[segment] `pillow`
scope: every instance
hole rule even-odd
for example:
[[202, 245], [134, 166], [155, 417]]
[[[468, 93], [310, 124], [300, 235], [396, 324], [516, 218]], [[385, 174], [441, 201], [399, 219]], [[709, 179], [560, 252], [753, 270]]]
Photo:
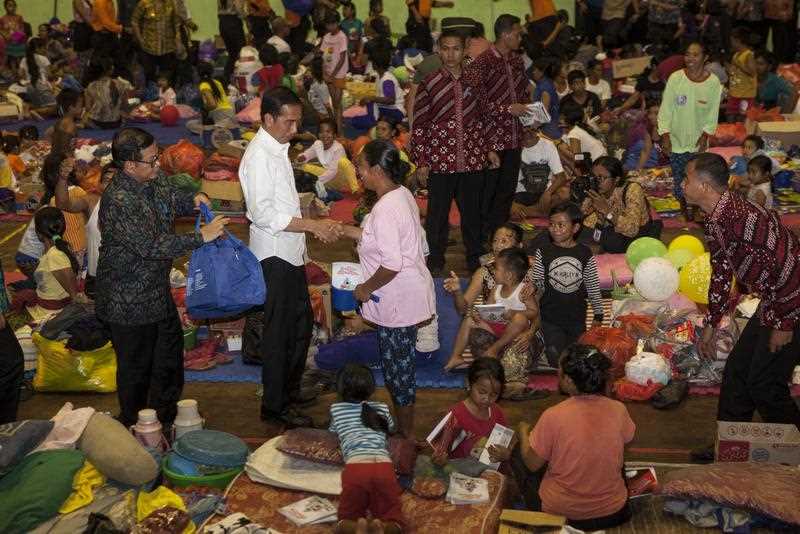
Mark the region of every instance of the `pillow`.
[[147, 451], [123, 425], [108, 415], [95, 413], [91, 418], [78, 443], [78, 448], [85, 453], [87, 459], [103, 474], [110, 479], [137, 487], [154, 479], [159, 474], [159, 468], [157, 463]]
[[20, 533], [27, 532], [58, 514], [59, 509], [72, 492], [74, 475], [84, 465], [84, 456], [80, 451], [72, 450], [38, 451], [27, 456], [9, 473], [0, 479], [0, 533]]
[[19, 461], [38, 446], [54, 427], [53, 421], [35, 420], [24, 420], [0, 425], [0, 474], [7, 472]]
[[[317, 462], [336, 465], [344, 465], [344, 460], [339, 445], [339, 440], [335, 433], [325, 430], [305, 428], [287, 430], [276, 448], [286, 454]], [[413, 473], [417, 454], [416, 445], [413, 440], [397, 437], [390, 437], [388, 441], [389, 455], [393, 462], [395, 470], [398, 474], [409, 475]]]
[[669, 472], [663, 476], [661, 494], [672, 497], [706, 499], [736, 508], [745, 508], [777, 519], [787, 523], [800, 525], [800, 507], [797, 500], [800, 495], [800, 478], [797, 468], [777, 464], [745, 463], [718, 463], [713, 465], [695, 467]]

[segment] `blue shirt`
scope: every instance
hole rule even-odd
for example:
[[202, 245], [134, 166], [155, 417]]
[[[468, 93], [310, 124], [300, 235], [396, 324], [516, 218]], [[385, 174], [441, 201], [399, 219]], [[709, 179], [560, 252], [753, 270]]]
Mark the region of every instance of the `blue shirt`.
[[[370, 429], [363, 424], [361, 417], [362, 403], [352, 403], [341, 402], [330, 405], [331, 422], [329, 430], [337, 434], [345, 461], [360, 455], [376, 455], [389, 456], [387, 441], [387, 437], [384, 433]], [[387, 405], [380, 402], [368, 402], [380, 415], [386, 418], [390, 430], [394, 430], [394, 423]]]
[[544, 77], [536, 83], [536, 88], [533, 95], [533, 102], [537, 102], [542, 100], [542, 95], [546, 93], [550, 95], [550, 103], [547, 110], [551, 118], [550, 122], [542, 126], [541, 131], [551, 139], [559, 139], [562, 134], [559, 125], [559, 97], [553, 82], [548, 77]]

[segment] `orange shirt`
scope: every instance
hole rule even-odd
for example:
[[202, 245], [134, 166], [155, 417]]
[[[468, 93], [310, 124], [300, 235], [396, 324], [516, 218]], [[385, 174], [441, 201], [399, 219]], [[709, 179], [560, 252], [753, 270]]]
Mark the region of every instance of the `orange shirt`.
[[539, 491], [542, 503], [542, 511], [563, 516], [575, 520], [598, 518], [613, 514], [623, 507], [627, 499], [627, 491], [622, 475], [624, 446], [634, 438], [635, 426], [622, 402], [597, 395], [581, 395], [572, 397], [546, 410], [539, 419], [530, 436], [530, 443], [534, 452], [548, 463]]
[[420, 14], [423, 18], [430, 19], [432, 12], [432, 0], [419, 0], [418, 5], [418, 10]]
[[117, 21], [116, 10], [113, 0], [94, 0], [92, 11], [93, 16], [91, 24], [94, 31], [101, 31], [103, 30], [115, 33], [121, 33], [123, 27]]
[[[66, 225], [63, 237], [70, 245], [75, 253], [86, 250], [86, 217], [81, 213], [72, 213], [62, 210], [65, 220]], [[69, 190], [70, 199], [73, 200], [85, 196], [84, 190], [76, 186], [71, 186]], [[50, 206], [55, 206], [55, 197], [50, 202]]]
[[22, 159], [18, 155], [14, 154], [8, 154], [7, 158], [12, 169], [15, 174], [19, 175], [25, 172], [26, 166]]
[[532, 16], [531, 20], [534, 21], [540, 20], [555, 15], [556, 11], [553, 0], [530, 0], [530, 4]]

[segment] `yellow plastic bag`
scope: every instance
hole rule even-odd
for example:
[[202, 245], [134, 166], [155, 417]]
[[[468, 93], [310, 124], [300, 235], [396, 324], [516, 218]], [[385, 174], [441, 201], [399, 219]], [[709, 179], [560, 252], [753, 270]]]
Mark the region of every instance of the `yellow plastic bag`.
[[97, 488], [105, 484], [106, 480], [105, 476], [101, 473], [87, 460], [81, 469], [74, 475], [73, 484], [73, 492], [63, 504], [59, 510], [60, 514], [67, 514], [84, 507], [92, 502], [94, 498], [93, 491]]
[[[144, 492], [140, 492], [137, 500], [137, 521], [141, 522], [151, 513], [163, 507], [170, 506], [183, 511], [187, 510], [182, 498], [172, 491], [164, 486], [160, 486], [150, 493]], [[194, 523], [190, 522], [188, 526], [184, 529], [183, 534], [193, 534], [196, 530]]]
[[[357, 178], [355, 167], [349, 159], [345, 158], [341, 158], [338, 163], [338, 167], [336, 176], [325, 184], [326, 188], [334, 190], [343, 193], [357, 193], [360, 189], [360, 185]], [[325, 168], [317, 164], [305, 164], [302, 168], [303, 171], [318, 177], [325, 173]]]
[[38, 333], [33, 333], [32, 339], [38, 350], [36, 374], [33, 381], [34, 388], [38, 391], [48, 391], [71, 392], [89, 391], [105, 393], [116, 391], [116, 358], [115, 353], [110, 342], [98, 349], [91, 351], [74, 351], [67, 348], [64, 342], [46, 339]]

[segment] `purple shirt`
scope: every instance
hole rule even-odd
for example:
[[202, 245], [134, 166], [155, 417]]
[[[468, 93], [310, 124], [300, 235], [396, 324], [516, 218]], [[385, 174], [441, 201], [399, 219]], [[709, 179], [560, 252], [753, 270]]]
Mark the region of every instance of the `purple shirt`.
[[426, 266], [423, 250], [423, 230], [421, 225], [418, 206], [409, 190], [402, 186], [380, 197], [365, 221], [361, 240], [357, 248], [366, 280], [373, 276], [381, 266], [398, 273], [389, 283], [373, 293], [380, 299], [377, 303], [370, 300], [362, 305], [362, 314], [365, 319], [375, 324], [386, 327], [408, 327], [430, 319], [435, 312], [435, 298], [433, 280]]

